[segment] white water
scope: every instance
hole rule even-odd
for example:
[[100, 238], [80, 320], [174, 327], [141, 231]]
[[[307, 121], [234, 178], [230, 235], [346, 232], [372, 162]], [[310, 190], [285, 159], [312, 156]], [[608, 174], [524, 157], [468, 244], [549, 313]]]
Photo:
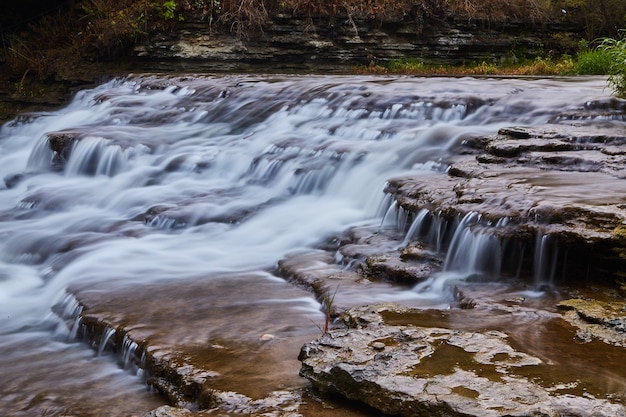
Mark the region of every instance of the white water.
[[[386, 179], [396, 176], [445, 170], [445, 155], [466, 135], [495, 133], [501, 126], [542, 124], [559, 112], [581, 108], [586, 101], [606, 97], [603, 79], [540, 80], [416, 78], [237, 76], [170, 79], [147, 77], [113, 81], [92, 90], [79, 93], [69, 107], [37, 116], [26, 123], [7, 123], [0, 132], [0, 179], [23, 175], [13, 188], [0, 188], [0, 335], [14, 335], [40, 328], [50, 320], [51, 307], [62, 300], [66, 288], [73, 283], [105, 282], [148, 283], [163, 280], [198, 278], [209, 279], [216, 273], [266, 270], [291, 251], [310, 247], [329, 235], [357, 224], [381, 224], [377, 213]], [[450, 274], [497, 267], [483, 264], [463, 248], [479, 240], [490, 242], [487, 235], [466, 233], [455, 243], [446, 268]], [[75, 144], [62, 172], [52, 169], [53, 154], [48, 147], [46, 132], [73, 130], [85, 138]], [[430, 285], [429, 298], [438, 297], [437, 285]], [[406, 217], [400, 216], [397, 226], [407, 230]]]

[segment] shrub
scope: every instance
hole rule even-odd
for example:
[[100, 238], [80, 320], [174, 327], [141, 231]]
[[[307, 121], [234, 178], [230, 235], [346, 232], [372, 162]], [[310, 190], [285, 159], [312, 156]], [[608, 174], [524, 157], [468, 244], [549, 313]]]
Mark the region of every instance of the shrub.
[[587, 42], [583, 40], [579, 45], [579, 51], [576, 57], [576, 62], [574, 63], [573, 72], [578, 75], [602, 75], [609, 74], [612, 58], [610, 54], [603, 49], [596, 47], [590, 47]]
[[602, 51], [610, 57], [608, 85], [618, 97], [626, 97], [626, 37], [622, 36], [619, 39], [607, 38], [602, 39], [598, 47], [598, 49]]
[[611, 55], [606, 51], [600, 49], [596, 49], [578, 53], [576, 61], [573, 70], [576, 75], [604, 75], [609, 73], [611, 62]]

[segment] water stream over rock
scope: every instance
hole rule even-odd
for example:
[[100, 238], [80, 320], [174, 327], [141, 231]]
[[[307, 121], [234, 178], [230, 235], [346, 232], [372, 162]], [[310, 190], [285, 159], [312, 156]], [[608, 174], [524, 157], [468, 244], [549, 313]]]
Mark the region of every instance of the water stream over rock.
[[[168, 76], [144, 75], [115, 80], [79, 94], [64, 110], [34, 114], [4, 125], [0, 131], [0, 237], [0, 369], [0, 407], [7, 416], [51, 415], [96, 416], [142, 415], [166, 401], [195, 410], [271, 415], [368, 415], [373, 412], [353, 405], [316, 399], [305, 379], [298, 377], [298, 350], [304, 343], [319, 336], [325, 317], [319, 302], [334, 293], [333, 315], [353, 306], [392, 301], [411, 307], [449, 309], [529, 300], [531, 311], [547, 311], [546, 320], [553, 320], [566, 265], [596, 265], [575, 260], [587, 245], [603, 245], [624, 218], [623, 149], [618, 132], [625, 127], [619, 101], [609, 99], [602, 78], [548, 79], [497, 79], [325, 76]], [[574, 162], [563, 154], [551, 154], [563, 168], [542, 178], [542, 164], [558, 163], [540, 154], [549, 143], [561, 153], [571, 149], [605, 154], [605, 160], [588, 153]], [[563, 144], [558, 128], [584, 131], [587, 142]], [[517, 315], [514, 326], [541, 326], [543, 319], [529, 313], [528, 321]], [[534, 126], [544, 130], [522, 145], [518, 143]], [[625, 402], [614, 391], [605, 393], [620, 404]], [[614, 386], [625, 387], [624, 378], [617, 377]], [[495, 164], [504, 164], [502, 171], [488, 171]], [[612, 354], [625, 359], [622, 346]], [[529, 340], [529, 350], [542, 344]]]

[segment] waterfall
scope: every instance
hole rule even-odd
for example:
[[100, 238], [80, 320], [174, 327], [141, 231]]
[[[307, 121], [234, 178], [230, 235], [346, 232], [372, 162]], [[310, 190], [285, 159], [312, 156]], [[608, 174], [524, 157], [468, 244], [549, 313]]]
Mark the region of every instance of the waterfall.
[[[67, 107], [3, 125], [0, 131], [0, 177], [6, 182], [0, 190], [0, 332], [9, 339], [31, 333], [46, 334], [58, 323], [49, 314], [71, 288], [98, 288], [102, 291], [166, 282], [201, 280], [210, 283], [223, 275], [269, 279], [267, 272], [292, 252], [304, 252], [355, 226], [397, 230], [398, 245], [424, 239], [429, 250], [446, 257], [443, 276], [463, 279], [469, 276], [499, 274], [506, 243], [496, 238], [505, 221], [490, 223], [473, 212], [457, 220], [429, 208], [406, 209], [381, 192], [390, 178], [408, 176], [430, 179], [443, 175], [456, 148], [467, 135], [494, 134], [503, 126], [545, 124], [553, 116], [603, 94], [603, 80], [577, 80], [575, 89], [564, 80], [327, 76], [244, 75], [168, 77], [144, 75], [112, 80], [95, 88], [79, 92]], [[536, 246], [536, 280], [552, 282], [556, 250], [543, 236]], [[414, 291], [438, 305], [448, 302], [443, 294], [447, 282], [437, 276]], [[50, 134], [71, 131], [77, 136], [60, 151], [51, 149]], [[137, 345], [123, 340], [123, 366], [137, 360]], [[78, 319], [67, 321], [71, 339], [81, 335]], [[101, 353], [116, 335], [107, 331], [97, 349]], [[80, 317], [79, 305], [68, 303], [64, 315]], [[5, 348], [5, 361], [17, 353]], [[32, 347], [38, 355], [45, 348]], [[34, 368], [33, 379], [42, 375]]]
[[[430, 213], [428, 209], [421, 209], [414, 217], [402, 243], [402, 246], [406, 246], [410, 241], [420, 239], [422, 236], [422, 230], [424, 227], [424, 223]], [[436, 249], [438, 252], [438, 244]]]
[[540, 232], [537, 232], [535, 242], [533, 277], [536, 290], [545, 287], [553, 287], [557, 262], [559, 254], [558, 244], [551, 237]]
[[101, 339], [96, 353], [101, 356], [107, 347], [112, 337], [115, 335], [116, 331], [115, 329], [111, 327], [107, 327], [101, 336]]

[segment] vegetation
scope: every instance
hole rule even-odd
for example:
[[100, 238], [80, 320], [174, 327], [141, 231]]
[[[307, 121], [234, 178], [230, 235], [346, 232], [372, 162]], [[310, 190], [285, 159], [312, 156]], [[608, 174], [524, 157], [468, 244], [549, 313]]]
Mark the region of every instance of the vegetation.
[[608, 81], [609, 85], [615, 94], [621, 97], [626, 97], [626, 37], [623, 36], [618, 39], [608, 38], [604, 38], [597, 49], [603, 54], [608, 55], [608, 72], [609, 76]]
[[325, 320], [323, 326], [316, 323], [314, 323], [322, 333], [322, 336], [328, 334], [330, 328], [330, 324], [332, 316], [336, 314], [334, 301], [339, 287], [338, 285], [331, 296], [328, 288], [323, 292], [322, 303], [323, 312], [325, 316]]
[[486, 62], [472, 63], [461, 66], [448, 66], [428, 64], [421, 60], [415, 59], [406, 59], [392, 61], [387, 65], [371, 65], [358, 68], [358, 72], [369, 73], [386, 73], [424, 75], [498, 75], [519, 76], [542, 75], [559, 75], [574, 74], [575, 61], [569, 56], [564, 55], [557, 59], [541, 57], [521, 62], [490, 63]]
[[[614, 65], [620, 58], [616, 56], [619, 49], [613, 50], [608, 46], [617, 43], [607, 38], [599, 47], [581, 49], [574, 57], [565, 54], [558, 58], [544, 57], [539, 57], [529, 60], [505, 62], [501, 63], [487, 62], [472, 63], [461, 66], [447, 66], [427, 64], [423, 60], [415, 59], [403, 59], [393, 61], [386, 65], [377, 65], [373, 64], [356, 68], [360, 73], [378, 73], [426, 75], [492, 75], [523, 76], [578, 75], [610, 75], [609, 80], [611, 86], [615, 92], [623, 91], [622, 96], [626, 93], [626, 66], [621, 71]], [[622, 62], [626, 62], [626, 49], [620, 51], [625, 55], [621, 58]], [[617, 87], [622, 86], [622, 91]]]
[[428, 64], [424, 60], [411, 58], [392, 61], [385, 65], [378, 65], [372, 62], [367, 66], [361, 66], [357, 70], [363, 73], [380, 73], [426, 75], [507, 75], [511, 76], [550, 75], [609, 75], [608, 82], [614, 93], [621, 97], [626, 97], [626, 37], [622, 36], [618, 39], [608, 38], [603, 38], [593, 41], [591, 46], [586, 40], [580, 40], [578, 52], [574, 58], [566, 54], [558, 58], [540, 56], [530, 60], [511, 60], [499, 63], [491, 62], [482, 62], [459, 66], [445, 66]]
[[576, 74], [599, 75], [604, 75], [609, 74], [611, 66], [612, 58], [613, 58], [610, 53], [602, 48], [598, 47], [596, 42], [594, 47], [590, 47], [588, 43], [583, 40], [580, 44], [579, 52], [572, 71]]
[[[0, 69], [4, 70], [3, 79], [12, 81], [16, 91], [24, 95], [30, 93], [24, 84], [34, 79], [44, 82], [81, 78], [80, 70], [88, 74], [98, 65], [129, 55], [130, 50], [156, 32], [169, 30], [182, 21], [190, 20], [204, 22], [211, 32], [229, 32], [244, 38], [260, 33], [270, 17], [289, 15], [313, 22], [319, 19], [348, 21], [356, 28], [356, 22], [365, 20], [380, 24], [394, 21], [413, 22], [418, 32], [428, 24], [453, 20], [468, 22], [492, 28], [520, 25], [535, 25], [538, 31], [550, 23], [579, 29], [579, 38], [558, 39], [560, 45], [570, 41], [578, 55], [557, 57], [547, 54], [525, 62], [523, 57], [509, 62], [479, 62], [459, 68], [435, 66], [418, 60], [408, 60], [389, 63], [384, 66], [371, 65], [358, 70], [371, 72], [448, 74], [452, 73], [529, 75], [534, 74], [588, 74], [611, 73], [610, 84], [622, 94], [626, 83], [618, 68], [610, 63], [619, 58], [618, 52], [623, 49], [623, 40], [609, 41], [617, 36], [626, 15], [626, 0], [482, 0], [50, 0], [44, 1], [24, 0], [23, 4], [10, 1], [0, 14], [18, 22], [6, 33], [0, 19], [3, 43], [0, 58]], [[594, 44], [592, 39], [609, 36], [606, 41]], [[32, 4], [41, 4], [40, 8], [33, 8]], [[35, 15], [27, 15], [29, 8]], [[584, 42], [576, 46], [582, 36]]]

